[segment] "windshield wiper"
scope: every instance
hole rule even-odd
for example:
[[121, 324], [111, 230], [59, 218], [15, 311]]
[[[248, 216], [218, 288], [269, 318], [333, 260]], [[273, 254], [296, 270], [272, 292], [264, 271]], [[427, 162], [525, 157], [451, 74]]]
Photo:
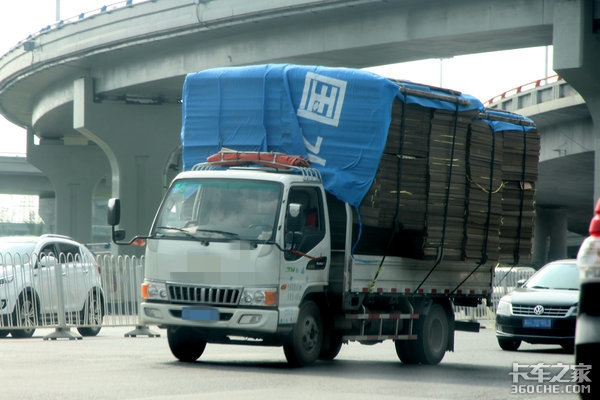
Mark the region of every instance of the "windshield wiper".
[[530, 288], [541, 289], [548, 289], [550, 288], [545, 286], [533, 285], [535, 286], [531, 286]]
[[239, 234], [232, 232], [224, 231], [220, 230], [208, 229], [197, 229], [196, 232], [215, 233], [220, 234], [226, 236], [230, 236], [235, 238], [239, 238]]
[[197, 239], [197, 237], [188, 231], [184, 229], [176, 227], [166, 226], [159, 226], [155, 228], [157, 229], [172, 230], [183, 233], [188, 237], [192, 238]]

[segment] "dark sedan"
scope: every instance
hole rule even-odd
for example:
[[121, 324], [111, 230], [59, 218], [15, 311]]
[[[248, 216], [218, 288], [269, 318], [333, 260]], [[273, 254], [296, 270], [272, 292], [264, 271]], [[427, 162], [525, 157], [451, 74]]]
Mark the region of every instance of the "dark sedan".
[[579, 289], [578, 273], [576, 260], [562, 260], [548, 263], [534, 274], [522, 285], [500, 299], [496, 313], [496, 334], [499, 345], [504, 350], [517, 350], [522, 341], [534, 344], [560, 344], [563, 348], [573, 351]]

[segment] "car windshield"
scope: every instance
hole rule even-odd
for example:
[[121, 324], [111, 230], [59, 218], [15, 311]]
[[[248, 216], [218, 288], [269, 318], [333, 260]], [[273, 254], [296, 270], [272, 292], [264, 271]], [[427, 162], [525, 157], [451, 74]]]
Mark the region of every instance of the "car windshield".
[[574, 290], [578, 290], [579, 286], [578, 273], [576, 262], [554, 262], [546, 265], [532, 276], [531, 276], [524, 286], [530, 288], [557, 289]]
[[209, 240], [229, 240], [236, 239], [256, 241], [267, 241], [272, 240], [274, 233], [281, 200], [281, 184], [272, 182], [225, 179], [188, 179], [178, 181], [173, 184], [163, 203], [153, 229], [153, 236], [162, 238], [171, 237], [180, 239]]

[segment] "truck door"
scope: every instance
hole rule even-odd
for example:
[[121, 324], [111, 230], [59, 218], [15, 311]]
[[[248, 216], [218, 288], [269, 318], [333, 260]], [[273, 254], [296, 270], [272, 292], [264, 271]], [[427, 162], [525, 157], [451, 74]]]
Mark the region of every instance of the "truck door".
[[326, 221], [324, 212], [322, 188], [312, 186], [293, 186], [288, 193], [285, 224], [285, 246], [287, 250], [284, 254], [284, 259], [282, 275], [282, 302], [290, 304], [295, 302], [296, 306], [309, 285], [322, 288], [327, 283], [329, 259], [329, 242], [326, 233]]

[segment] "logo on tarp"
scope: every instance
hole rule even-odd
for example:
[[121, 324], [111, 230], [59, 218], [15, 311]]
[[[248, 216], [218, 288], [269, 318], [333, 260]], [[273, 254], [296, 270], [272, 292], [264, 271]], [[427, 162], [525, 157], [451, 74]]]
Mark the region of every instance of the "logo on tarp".
[[302, 96], [297, 115], [309, 119], [332, 126], [338, 126], [344, 100], [347, 82], [345, 81], [309, 72], [307, 72]]

